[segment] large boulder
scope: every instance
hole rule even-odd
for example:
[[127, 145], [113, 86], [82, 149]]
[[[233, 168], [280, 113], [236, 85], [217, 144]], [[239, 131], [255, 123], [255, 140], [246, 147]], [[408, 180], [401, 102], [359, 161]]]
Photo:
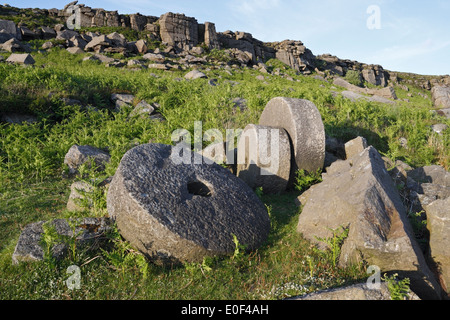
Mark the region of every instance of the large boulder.
[[21, 40], [21, 35], [20, 30], [19, 30], [14, 22], [9, 20], [4, 20], [0, 19], [0, 30], [4, 30], [5, 33], [9, 34], [15, 38], [19, 40]]
[[450, 87], [446, 86], [434, 86], [431, 91], [432, 95], [432, 100], [435, 106], [437, 107], [446, 108], [450, 108]]
[[257, 248], [265, 241], [270, 229], [270, 222], [266, 208], [253, 191], [241, 180], [233, 175], [226, 169], [216, 164], [205, 164], [201, 155], [190, 151], [187, 147], [175, 147], [158, 144], [149, 144], [136, 147], [125, 154], [109, 187], [107, 198], [107, 206], [110, 217], [115, 220], [122, 236], [138, 249], [151, 259], [161, 263], [201, 262], [205, 256], [224, 255], [232, 254], [235, 250], [234, 237], [250, 250]]
[[385, 167], [383, 160], [375, 148], [369, 147], [364, 152], [344, 161], [337, 161], [329, 167], [327, 173], [323, 175], [323, 182], [315, 186], [311, 192], [300, 216], [297, 231], [307, 239], [325, 249], [326, 245], [318, 239], [325, 239], [334, 237], [332, 230], [343, 228], [348, 228], [348, 237], [344, 240], [339, 258], [339, 264], [343, 266], [364, 261], [371, 265], [376, 265], [384, 272], [394, 271], [405, 277], [409, 277], [411, 281], [411, 287], [421, 298], [432, 299], [440, 299], [441, 289], [427, 265], [424, 257], [416, 241], [398, 192], [393, 183]]
[[271, 100], [266, 106], [261, 116], [259, 125], [281, 128], [286, 130], [291, 140], [294, 153], [294, 159], [292, 169], [294, 172], [298, 169], [302, 169], [311, 172], [315, 172], [319, 169], [323, 169], [325, 157], [325, 134], [324, 127], [320, 113], [316, 106], [308, 100], [278, 97]]

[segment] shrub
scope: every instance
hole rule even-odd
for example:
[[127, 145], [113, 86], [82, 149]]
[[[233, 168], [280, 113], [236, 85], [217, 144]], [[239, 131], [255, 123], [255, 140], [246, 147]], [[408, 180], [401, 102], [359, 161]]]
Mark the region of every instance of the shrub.
[[349, 70], [346, 74], [345, 79], [350, 83], [357, 86], [361, 86], [362, 80], [362, 76], [360, 72], [355, 70]]

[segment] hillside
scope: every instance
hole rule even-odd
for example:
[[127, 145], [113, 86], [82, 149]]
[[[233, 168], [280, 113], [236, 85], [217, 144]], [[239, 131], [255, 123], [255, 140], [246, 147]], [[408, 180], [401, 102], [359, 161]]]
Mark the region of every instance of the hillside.
[[[393, 190], [382, 184], [377, 190], [385, 190], [402, 219], [390, 221], [397, 213], [389, 212], [375, 228], [388, 237], [403, 232], [408, 236], [424, 275], [437, 278], [429, 282], [446, 292], [447, 272], [437, 268], [431, 254], [434, 239], [428, 228], [434, 211], [426, 209], [429, 204], [449, 198], [450, 134], [449, 106], [442, 104], [450, 77], [419, 75], [386, 70], [381, 66], [340, 59], [329, 54], [315, 55], [299, 40], [286, 40], [274, 43], [263, 43], [248, 33], [236, 31], [217, 32], [213, 22], [200, 23], [194, 18], [168, 12], [160, 17], [121, 14], [78, 5], [76, 1], [61, 9], [24, 9], [0, 6], [0, 188], [0, 299], [109, 299], [190, 300], [276, 300], [364, 283], [370, 274], [368, 260], [344, 264], [340, 254], [349, 250], [345, 240], [356, 232], [334, 230], [331, 234], [300, 234], [297, 229], [298, 219], [307, 217], [306, 202], [321, 194], [322, 182], [358, 162], [356, 158], [348, 165], [350, 157], [344, 145], [358, 137], [365, 137], [364, 151], [375, 149], [382, 157], [370, 158], [377, 176], [389, 177]], [[252, 188], [271, 219], [267, 239], [251, 251], [233, 237], [231, 253], [168, 265], [160, 264], [127, 241], [115, 224], [99, 237], [107, 244], [84, 246], [74, 233], [80, 225], [90, 225], [85, 218], [105, 219], [112, 213], [108, 190], [126, 152], [151, 144], [174, 145], [174, 130], [184, 129], [194, 137], [200, 121], [202, 131], [215, 130], [225, 137], [229, 129], [244, 129], [250, 124], [258, 124], [269, 104], [276, 96], [312, 102], [320, 114], [324, 135], [323, 165], [315, 172], [287, 170], [291, 185], [277, 194], [269, 194], [262, 188]], [[69, 219], [80, 224], [64, 226], [68, 231], [62, 236], [41, 224], [41, 261], [12, 264], [13, 259], [27, 260], [16, 253], [19, 237], [32, 223]], [[402, 284], [411, 281], [409, 297], [427, 298], [446, 295], [423, 287], [414, 271], [389, 269], [384, 280]], [[87, 153], [104, 157], [106, 161], [78, 163], [83, 155], [70, 156], [74, 146], [89, 146]], [[74, 291], [67, 286], [67, 269], [75, 265], [82, 270], [81, 287]], [[197, 182], [190, 182], [188, 192], [197, 196], [211, 197]], [[222, 162], [215, 170], [231, 172], [235, 179], [239, 167]], [[60, 258], [55, 258], [56, 245], [62, 241], [67, 245]], [[206, 135], [199, 148], [205, 150], [212, 143]], [[424, 178], [418, 175], [431, 167], [438, 170]], [[401, 220], [406, 231], [390, 230]], [[234, 190], [226, 190], [221, 194], [232, 199]], [[87, 229], [99, 233], [104, 224]], [[129, 171], [139, 177], [139, 167]], [[325, 196], [320, 202], [335, 204]], [[447, 260], [441, 260], [444, 270], [448, 270]], [[444, 88], [443, 99], [435, 88]]]

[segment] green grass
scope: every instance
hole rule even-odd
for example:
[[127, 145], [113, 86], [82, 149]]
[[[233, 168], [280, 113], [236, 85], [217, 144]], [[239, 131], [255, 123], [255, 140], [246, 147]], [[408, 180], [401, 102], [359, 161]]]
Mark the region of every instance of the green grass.
[[[150, 142], [170, 144], [173, 130], [183, 128], [194, 133], [194, 121], [203, 121], [203, 131], [217, 127], [224, 135], [227, 128], [242, 129], [249, 123], [256, 123], [267, 102], [278, 96], [307, 99], [315, 103], [321, 113], [327, 134], [346, 141], [361, 135], [385, 155], [394, 160], [401, 159], [414, 166], [440, 164], [449, 168], [449, 130], [442, 138], [432, 135], [431, 124], [450, 122], [431, 113], [429, 100], [416, 98], [411, 104], [403, 103], [393, 106], [362, 101], [354, 102], [331, 95], [331, 83], [300, 75], [275, 60], [267, 62], [268, 66], [292, 77], [294, 82], [279, 76], [265, 74], [267, 84], [255, 78], [260, 72], [252, 69], [233, 69], [231, 75], [223, 70], [212, 68], [206, 72], [209, 78], [216, 78], [218, 86], [210, 86], [204, 78], [193, 81], [178, 80], [188, 71], [131, 70], [110, 68], [96, 62], [82, 62], [83, 55], [71, 55], [61, 48], [44, 53], [32, 52], [37, 65], [27, 68], [0, 63], [0, 112], [22, 112], [37, 115], [39, 122], [28, 125], [0, 125], [0, 299], [278, 299], [361, 281], [367, 277], [363, 264], [343, 269], [337, 267], [334, 252], [320, 252], [295, 232], [301, 210], [296, 208], [293, 201], [301, 192], [294, 191], [278, 196], [262, 196], [262, 200], [270, 209], [272, 230], [266, 243], [258, 250], [229, 257], [207, 258], [203, 263], [164, 268], [141, 260], [140, 255], [113, 233], [110, 247], [103, 251], [85, 252], [80, 248], [76, 253], [52, 266], [45, 262], [11, 265], [11, 256], [22, 228], [30, 223], [44, 220], [105, 214], [104, 201], [98, 200], [99, 207], [75, 215], [65, 209], [72, 180], [63, 179], [65, 154], [73, 144], [86, 144], [108, 149], [112, 157], [103, 174], [91, 173], [92, 177], [104, 177], [113, 175], [124, 153], [136, 145]], [[136, 95], [136, 103], [143, 99], [150, 103], [160, 103], [165, 122], [128, 117], [129, 109], [115, 114], [109, 100], [112, 93], [130, 93]], [[67, 267], [74, 264], [81, 266], [81, 290], [70, 291], [65, 284]], [[231, 102], [236, 97], [247, 99], [247, 107], [242, 111]], [[61, 98], [80, 99], [82, 106], [65, 106]], [[408, 138], [408, 149], [401, 148], [399, 137]], [[225, 59], [221, 52], [212, 52], [212, 58]], [[397, 90], [400, 97], [405, 93]], [[88, 104], [98, 109], [87, 108]]]

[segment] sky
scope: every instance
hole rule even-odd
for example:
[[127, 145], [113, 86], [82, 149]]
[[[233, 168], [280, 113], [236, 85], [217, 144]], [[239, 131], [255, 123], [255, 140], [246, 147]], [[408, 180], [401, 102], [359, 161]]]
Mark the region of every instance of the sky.
[[[450, 0], [431, 0], [427, 1], [405, 0], [259, 0], [138, 0], [131, 1], [117, 0], [105, 1], [101, 0], [78, 1], [92, 8], [101, 8], [125, 14], [140, 13], [146, 15], [159, 16], [167, 12], [183, 13], [197, 19], [199, 23], [214, 22], [219, 33], [227, 30], [249, 32], [257, 39], [267, 42], [289, 40], [299, 40], [316, 55], [328, 53], [343, 59], [348, 59], [370, 64], [378, 64], [391, 71], [409, 72], [426, 75], [443, 75], [450, 74]], [[22, 8], [62, 8], [71, 1], [39, 0], [10, 0], [9, 5]]]

